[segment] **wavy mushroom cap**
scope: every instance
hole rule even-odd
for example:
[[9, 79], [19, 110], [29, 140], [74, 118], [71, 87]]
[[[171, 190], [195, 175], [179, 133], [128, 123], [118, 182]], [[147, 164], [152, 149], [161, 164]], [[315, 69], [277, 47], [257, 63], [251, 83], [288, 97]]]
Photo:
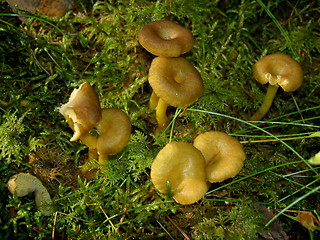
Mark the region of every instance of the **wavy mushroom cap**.
[[220, 182], [232, 177], [238, 174], [244, 165], [245, 155], [243, 148], [239, 141], [227, 134], [223, 132], [214, 131], [211, 131], [198, 135], [195, 139], [193, 144], [203, 155], [206, 161], [206, 168], [207, 178], [211, 183], [216, 182]]
[[259, 82], [263, 84], [268, 83], [275, 86], [281, 86], [285, 92], [290, 92], [294, 91], [300, 87], [303, 81], [303, 72], [301, 67], [298, 62], [297, 62], [289, 56], [285, 54], [279, 53], [275, 53], [263, 57], [254, 65], [253, 70], [253, 74], [255, 79]]
[[138, 34], [138, 39], [141, 45], [148, 51], [153, 54], [157, 56], [172, 57], [177, 57], [189, 51], [193, 46], [194, 42], [194, 38], [191, 32], [187, 29], [173, 22], [165, 20], [161, 20], [148, 23], [142, 28]]
[[68, 103], [61, 106], [59, 111], [64, 117], [67, 121], [70, 127], [74, 130], [74, 134], [70, 140], [71, 141], [75, 141], [87, 134], [90, 130], [94, 128], [101, 118], [101, 109], [98, 95], [89, 83], [85, 82], [78, 89], [74, 89], [70, 96]]
[[183, 58], [178, 58], [156, 57], [152, 62], [149, 71], [148, 79], [151, 86], [156, 95], [169, 105], [176, 107], [186, 107], [192, 104], [202, 95], [204, 88], [202, 79], [199, 73], [195, 67], [187, 60]]
[[131, 134], [131, 123], [129, 118], [126, 113], [119, 109], [111, 108], [103, 108], [102, 111], [102, 116], [101, 120], [97, 125], [97, 130], [99, 134], [96, 147], [98, 154], [115, 154], [121, 151], [126, 145], [129, 142]]
[[167, 193], [168, 189], [168, 184], [171, 188], [171, 192], [173, 192], [173, 197], [175, 201], [181, 204], [191, 204], [201, 199], [209, 188], [206, 178], [205, 167], [205, 160], [200, 151], [195, 148], [192, 144], [181, 142], [173, 142], [168, 144], [160, 151], [154, 160], [151, 167], [151, 179], [155, 187], [162, 193]]

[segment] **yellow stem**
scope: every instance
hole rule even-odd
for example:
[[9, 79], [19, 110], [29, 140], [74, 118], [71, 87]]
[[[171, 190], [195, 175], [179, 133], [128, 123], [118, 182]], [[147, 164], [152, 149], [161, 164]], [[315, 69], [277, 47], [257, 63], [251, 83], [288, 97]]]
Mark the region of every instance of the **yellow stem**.
[[159, 98], [153, 91], [150, 97], [149, 104], [149, 106], [151, 110], [155, 110], [157, 106]]
[[108, 158], [108, 154], [99, 154], [98, 160], [100, 165], [102, 165], [106, 166], [107, 164]]
[[156, 109], [156, 116], [157, 122], [159, 126], [165, 126], [166, 122], [167, 124], [168, 118], [166, 114], [166, 112], [168, 105], [168, 104], [161, 99], [159, 99], [158, 102]]
[[[88, 158], [85, 164], [86, 164], [93, 160], [98, 160], [98, 154], [96, 148], [90, 148], [89, 146], [88, 151]], [[83, 167], [82, 166], [81, 171], [83, 174], [87, 174], [89, 170], [89, 168], [87, 167]]]
[[98, 154], [96, 148], [88, 148], [88, 158], [87, 162], [94, 160], [98, 160]]
[[86, 134], [83, 134], [80, 138], [83, 143], [90, 148], [96, 148], [97, 141], [97, 137], [94, 136], [89, 133], [84, 133]]
[[250, 121], [258, 121], [262, 119], [268, 111], [270, 108], [272, 104], [274, 98], [278, 89], [278, 86], [273, 85], [269, 84], [268, 87], [267, 92], [265, 96], [264, 100], [262, 104], [258, 110], [255, 114], [251, 116]]

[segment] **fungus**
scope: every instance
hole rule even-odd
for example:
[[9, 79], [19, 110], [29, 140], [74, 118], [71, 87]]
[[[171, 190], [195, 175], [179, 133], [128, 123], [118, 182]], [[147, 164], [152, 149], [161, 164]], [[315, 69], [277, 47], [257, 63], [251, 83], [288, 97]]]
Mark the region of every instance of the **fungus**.
[[[13, 12], [21, 14], [25, 14], [26, 11], [32, 13], [32, 14], [36, 14], [38, 10], [40, 14], [52, 17], [61, 17], [66, 14], [65, 13], [73, 8], [74, 2], [73, 0], [19, 0], [6, 0], [13, 11]], [[26, 22], [27, 18], [19, 16], [19, 18], [22, 22]]]
[[258, 110], [250, 119], [252, 121], [256, 121], [261, 120], [268, 111], [271, 106], [279, 86], [281, 86], [285, 92], [291, 92], [297, 90], [301, 85], [303, 81], [303, 72], [301, 66], [294, 60], [286, 54], [279, 53], [275, 53], [263, 57], [254, 65], [253, 70], [253, 74], [255, 79], [260, 83], [265, 84], [269, 82], [268, 88], [263, 102], [261, 106]]
[[7, 183], [7, 186], [10, 193], [14, 195], [15, 193], [18, 197], [22, 197], [27, 195], [30, 193], [34, 193], [36, 205], [38, 209], [43, 215], [47, 216], [52, 214], [53, 212], [53, 206], [51, 198], [49, 193], [46, 188], [42, 185], [41, 181], [36, 177], [32, 175], [25, 173], [20, 173], [11, 177]]
[[131, 133], [131, 123], [129, 118], [122, 110], [113, 108], [106, 108], [102, 110], [102, 117], [101, 121], [97, 125], [97, 129], [99, 136], [97, 140], [96, 147], [99, 157], [99, 162], [101, 165], [105, 165], [108, 158], [108, 155], [117, 153], [121, 151], [126, 145], [129, 142]]
[[91, 144], [90, 141], [96, 141], [88, 135], [89, 131], [94, 128], [101, 118], [101, 109], [98, 95], [89, 83], [85, 82], [78, 89], [74, 89], [70, 96], [68, 103], [61, 106], [59, 111], [64, 117], [67, 121], [69, 125], [73, 130], [74, 134], [70, 140], [71, 141], [75, 141], [79, 139], [84, 138], [89, 145], [93, 145], [96, 143]]
[[227, 134], [222, 132], [216, 131], [211, 131], [198, 135], [194, 140], [193, 144], [203, 155], [206, 162], [206, 173], [208, 181], [212, 183], [215, 182], [220, 182], [232, 177], [238, 174], [244, 165], [245, 155], [243, 148], [239, 141]]
[[78, 89], [74, 89], [70, 96], [68, 103], [61, 106], [59, 111], [64, 117], [67, 120], [68, 124], [74, 132], [73, 136], [71, 137], [70, 141], [75, 141], [81, 139], [84, 144], [88, 147], [88, 161], [93, 159], [97, 159], [96, 146], [97, 142], [97, 138], [89, 133], [90, 130], [94, 128], [101, 119], [101, 109], [98, 95], [91, 85], [85, 81]]
[[205, 160], [200, 151], [191, 144], [182, 142], [173, 142], [168, 144], [158, 153], [151, 166], [151, 179], [155, 187], [162, 193], [168, 193], [169, 191], [168, 186], [170, 186], [170, 190], [173, 194], [175, 201], [181, 204], [191, 204], [201, 199], [209, 188], [209, 184], [207, 183], [205, 169]]
[[[131, 129], [131, 125], [130, 120], [124, 112], [118, 109], [108, 108], [101, 109], [98, 95], [89, 83], [83, 83], [80, 87], [72, 92], [68, 103], [61, 105], [60, 112], [65, 118], [72, 129], [75, 132], [70, 141], [74, 141], [81, 139], [85, 145], [89, 147], [88, 154], [88, 161], [95, 159], [97, 159], [101, 165], [105, 165], [108, 158], [108, 155], [120, 152], [130, 139]], [[96, 129], [99, 136], [93, 136], [89, 131], [93, 129]], [[88, 168], [82, 168], [83, 172], [87, 172]]]
[[148, 23], [139, 31], [138, 35], [138, 39], [141, 45], [148, 51], [153, 54], [157, 56], [172, 57], [177, 57], [189, 51], [193, 46], [194, 42], [194, 38], [191, 32], [187, 29], [173, 22], [165, 20], [161, 20]]
[[150, 107], [156, 107], [156, 116], [159, 128], [158, 131], [164, 126], [168, 119], [166, 112], [167, 106], [170, 105], [176, 107], [186, 107], [192, 104], [202, 95], [204, 86], [201, 76], [197, 70], [190, 62], [183, 58], [156, 57], [152, 62], [149, 71], [148, 79], [153, 91], [150, 100]]

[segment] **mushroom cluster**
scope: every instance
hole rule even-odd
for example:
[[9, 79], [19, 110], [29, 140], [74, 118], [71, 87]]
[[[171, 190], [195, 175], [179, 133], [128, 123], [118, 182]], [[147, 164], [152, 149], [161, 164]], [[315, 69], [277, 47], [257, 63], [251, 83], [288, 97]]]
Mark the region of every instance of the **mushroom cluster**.
[[167, 124], [168, 120], [166, 113], [168, 105], [175, 107], [187, 107], [195, 102], [203, 94], [203, 81], [197, 69], [188, 61], [180, 56], [193, 48], [194, 38], [191, 32], [185, 28], [173, 22], [165, 20], [161, 20], [148, 23], [141, 29], [138, 35], [138, 39], [141, 45], [149, 52], [157, 56], [152, 62], [149, 71], [148, 79], [153, 91], [150, 98], [150, 108], [156, 111], [156, 118], [158, 125], [155, 134], [159, 134]]
[[172, 192], [174, 200], [181, 204], [191, 204], [201, 199], [205, 194], [209, 188], [211, 183], [221, 182], [238, 174], [244, 165], [245, 155], [243, 148], [239, 141], [225, 133], [217, 131], [210, 131], [199, 135], [195, 138], [193, 144], [182, 142], [173, 142], [169, 143], [158, 153], [153, 162], [151, 168], [151, 179], [154, 185], [159, 192], [167, 194]]
[[[75, 141], [79, 139], [89, 148], [89, 154], [88, 161], [95, 159], [97, 159], [101, 165], [105, 165], [109, 155], [119, 153], [126, 145], [129, 142], [131, 134], [131, 123], [129, 117], [122, 110], [113, 108], [105, 108], [101, 109], [98, 95], [89, 83], [85, 82], [77, 89], [72, 92], [68, 102], [60, 107], [60, 112], [64, 117], [74, 132], [74, 133], [70, 141]], [[94, 136], [89, 132], [94, 129], [98, 132], [98, 136]]]

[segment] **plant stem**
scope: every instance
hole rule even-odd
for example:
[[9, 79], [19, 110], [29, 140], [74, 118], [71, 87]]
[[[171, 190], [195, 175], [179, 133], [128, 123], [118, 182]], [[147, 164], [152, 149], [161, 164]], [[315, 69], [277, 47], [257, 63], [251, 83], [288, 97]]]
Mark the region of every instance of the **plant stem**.
[[268, 111], [270, 108], [272, 104], [274, 98], [278, 89], [278, 86], [273, 85], [269, 84], [268, 87], [267, 92], [265, 96], [264, 100], [262, 104], [256, 113], [250, 117], [250, 121], [258, 121], [262, 119]]

